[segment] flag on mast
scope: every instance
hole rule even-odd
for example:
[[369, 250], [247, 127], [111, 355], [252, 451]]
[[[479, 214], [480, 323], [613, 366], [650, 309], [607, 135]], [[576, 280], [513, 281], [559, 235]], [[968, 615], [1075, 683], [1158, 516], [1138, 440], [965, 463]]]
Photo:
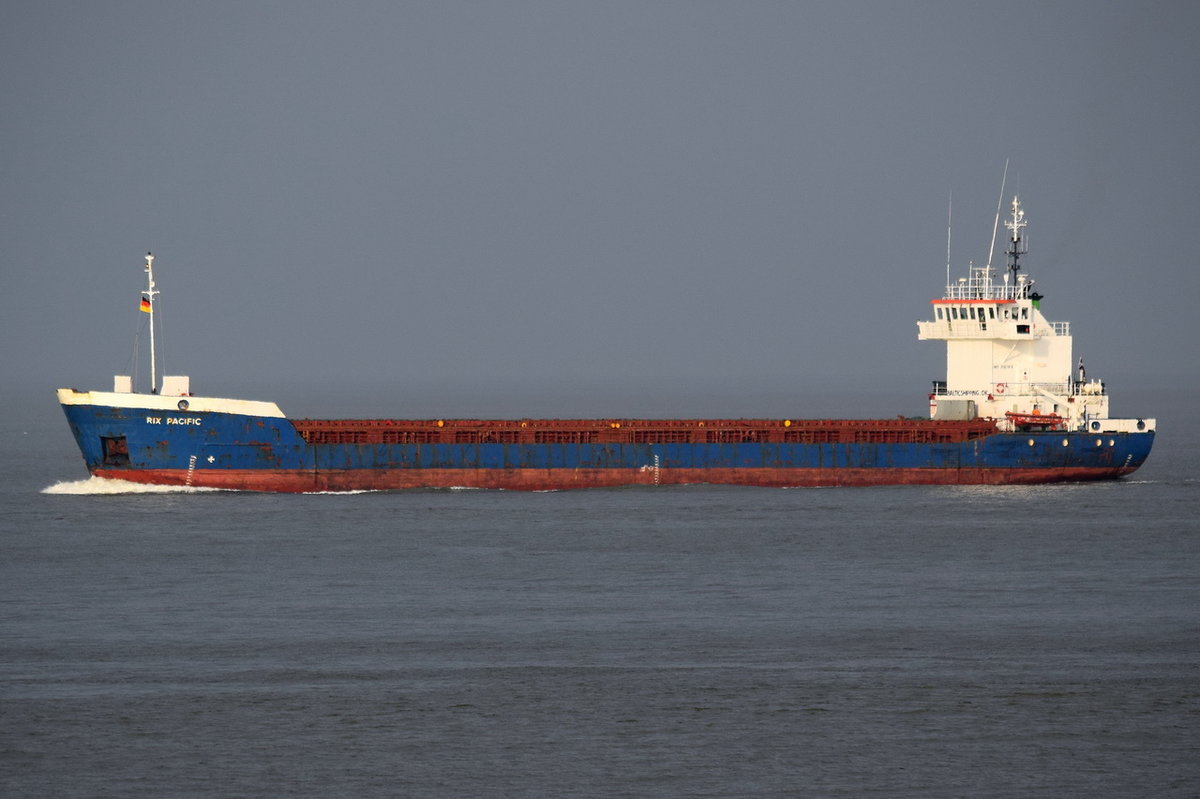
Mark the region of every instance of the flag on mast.
[[143, 295], [140, 302], [140, 310], [147, 313], [151, 312], [151, 302], [149, 296]]

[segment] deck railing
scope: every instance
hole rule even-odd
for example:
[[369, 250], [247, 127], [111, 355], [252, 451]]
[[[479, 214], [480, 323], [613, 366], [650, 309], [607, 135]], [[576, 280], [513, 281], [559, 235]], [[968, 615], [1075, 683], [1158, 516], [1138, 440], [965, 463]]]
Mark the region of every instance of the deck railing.
[[962, 396], [967, 398], [986, 393], [998, 399], [1008, 395], [1023, 396], [1040, 396], [1039, 390], [1058, 396], [1102, 396], [1107, 394], [1106, 386], [1103, 381], [1082, 382], [1073, 380], [1061, 382], [1033, 382], [1023, 383], [1001, 382], [988, 387], [975, 390], [956, 391], [952, 394], [947, 388], [946, 381], [934, 380], [932, 394], [936, 396]]

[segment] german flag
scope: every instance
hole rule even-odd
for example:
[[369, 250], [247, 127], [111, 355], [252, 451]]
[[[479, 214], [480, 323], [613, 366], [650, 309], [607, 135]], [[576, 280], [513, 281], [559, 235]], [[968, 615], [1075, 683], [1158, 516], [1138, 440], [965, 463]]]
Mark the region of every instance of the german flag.
[[148, 296], [143, 295], [140, 302], [140, 310], [147, 313], [151, 312], [151, 302]]

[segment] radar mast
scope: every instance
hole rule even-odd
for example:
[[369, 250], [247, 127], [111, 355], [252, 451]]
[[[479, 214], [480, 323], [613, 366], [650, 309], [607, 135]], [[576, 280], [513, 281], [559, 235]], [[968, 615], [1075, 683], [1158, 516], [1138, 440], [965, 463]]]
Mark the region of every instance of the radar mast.
[[[1004, 224], [1011, 232], [1010, 244], [1007, 253], [1009, 260], [1008, 268], [1011, 274], [1012, 285], [1016, 287], [1019, 283], [1018, 279], [1020, 270], [1019, 257], [1027, 252], [1021, 231], [1027, 224], [1024, 218], [1025, 214], [1021, 207], [1019, 197], [1014, 195], [1012, 202], [1012, 218]], [[1033, 281], [1029, 281], [1023, 288], [1027, 288]]]

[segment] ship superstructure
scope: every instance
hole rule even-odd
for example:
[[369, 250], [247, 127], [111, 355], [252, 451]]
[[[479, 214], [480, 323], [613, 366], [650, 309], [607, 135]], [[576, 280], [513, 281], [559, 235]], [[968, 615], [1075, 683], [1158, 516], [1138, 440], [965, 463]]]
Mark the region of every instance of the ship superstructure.
[[946, 379], [935, 381], [930, 397], [931, 419], [994, 418], [1000, 430], [1039, 428], [1099, 432], [1128, 432], [1154, 430], [1153, 419], [1115, 419], [1109, 417], [1109, 397], [1104, 381], [1087, 377], [1084, 361], [1073, 362], [1070, 322], [1050, 321], [1041, 313], [1042, 296], [1034, 288], [1034, 281], [1022, 272], [1020, 259], [1026, 252], [1023, 231], [1027, 224], [1019, 197], [1013, 196], [1007, 227], [1010, 232], [1007, 252], [1008, 264], [1000, 281], [991, 265], [969, 267], [969, 275], [946, 285], [943, 297], [932, 301], [934, 319], [918, 322], [919, 339], [947, 342]]

